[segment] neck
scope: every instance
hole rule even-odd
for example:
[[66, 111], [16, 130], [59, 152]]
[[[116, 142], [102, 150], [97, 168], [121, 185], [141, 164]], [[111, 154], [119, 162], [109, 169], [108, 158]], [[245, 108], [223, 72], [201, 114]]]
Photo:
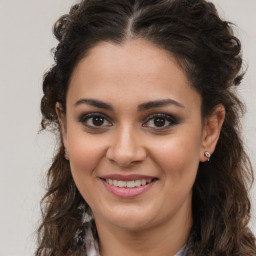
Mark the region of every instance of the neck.
[[161, 224], [159, 223], [153, 227], [137, 230], [129, 230], [114, 226], [108, 223], [99, 222], [95, 217], [99, 238], [100, 256], [136, 256], [138, 255], [143, 256], [168, 255], [173, 256], [184, 246], [188, 238], [192, 223], [192, 215], [187, 215], [181, 216], [178, 212], [175, 217]]

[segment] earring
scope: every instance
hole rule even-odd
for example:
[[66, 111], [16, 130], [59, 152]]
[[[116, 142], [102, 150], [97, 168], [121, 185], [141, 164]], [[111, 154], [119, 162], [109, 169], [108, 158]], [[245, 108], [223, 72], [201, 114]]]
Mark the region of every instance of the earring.
[[211, 154], [207, 151], [204, 153], [204, 155], [208, 160], [209, 162], [210, 160]]
[[64, 153], [64, 155], [66, 160], [69, 160], [69, 153], [65, 148]]

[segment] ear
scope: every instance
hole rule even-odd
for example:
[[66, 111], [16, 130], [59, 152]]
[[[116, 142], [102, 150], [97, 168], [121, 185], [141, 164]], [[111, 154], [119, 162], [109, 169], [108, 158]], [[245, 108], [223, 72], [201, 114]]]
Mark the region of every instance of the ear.
[[210, 152], [208, 153], [213, 154], [214, 151], [219, 138], [220, 133], [225, 117], [225, 110], [224, 105], [220, 104], [215, 107], [213, 112], [210, 116], [205, 118], [204, 123], [204, 125], [202, 135], [202, 139], [200, 155], [200, 161], [203, 162], [207, 161], [209, 159], [205, 156], [205, 152]]
[[55, 106], [55, 110], [58, 118], [61, 130], [61, 135], [62, 141], [64, 145], [65, 151], [65, 157], [68, 161], [69, 159], [68, 154], [67, 135], [67, 129], [66, 120], [66, 116], [63, 111], [63, 109], [60, 103], [58, 101]]

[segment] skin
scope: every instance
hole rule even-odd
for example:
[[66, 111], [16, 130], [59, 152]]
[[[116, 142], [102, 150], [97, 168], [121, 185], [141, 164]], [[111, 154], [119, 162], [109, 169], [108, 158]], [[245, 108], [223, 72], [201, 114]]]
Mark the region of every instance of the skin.
[[[197, 172], [199, 161], [208, 161], [204, 154], [205, 150], [213, 153], [225, 115], [224, 106], [218, 105], [211, 116], [203, 120], [201, 116], [201, 97], [193, 88], [188, 80], [186, 75], [169, 53], [142, 39], [135, 39], [119, 45], [108, 42], [103, 42], [91, 49], [89, 54], [79, 62], [73, 72], [66, 98], [66, 115], [61, 111], [61, 107], [57, 102], [56, 109], [61, 125], [64, 144], [69, 153], [66, 157], [70, 162], [71, 169], [74, 180], [80, 192], [91, 208], [96, 222], [100, 243], [100, 252], [102, 256], [129, 255], [174, 255], [186, 242], [192, 223], [191, 204], [192, 188]], [[149, 190], [138, 196], [130, 198], [120, 198], [107, 190], [100, 177], [110, 174], [139, 174], [152, 176], [158, 179]], [[149, 102], [169, 99], [176, 102], [160, 106], [154, 106], [148, 109], [137, 109], [139, 105]], [[107, 117], [101, 126], [93, 126], [92, 118], [85, 118], [88, 113], [100, 113]], [[172, 117], [171, 122], [163, 118], [164, 127], [158, 127], [153, 123], [156, 119], [151, 115], [164, 114]], [[112, 110], [89, 104], [81, 99], [92, 99], [109, 104]]]

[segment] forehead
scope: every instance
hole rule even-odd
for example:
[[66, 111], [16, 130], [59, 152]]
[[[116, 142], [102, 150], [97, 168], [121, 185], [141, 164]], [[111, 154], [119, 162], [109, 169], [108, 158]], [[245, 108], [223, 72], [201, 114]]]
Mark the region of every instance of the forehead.
[[192, 87], [185, 73], [177, 63], [175, 58], [171, 54], [165, 50], [160, 48], [149, 42], [141, 39], [136, 39], [119, 45], [109, 42], [102, 42], [90, 50], [89, 54], [78, 63], [72, 75], [69, 87], [67, 98], [73, 102], [80, 97], [87, 97], [113, 101], [117, 99], [122, 102], [134, 103], [135, 99], [141, 101], [155, 100], [157, 98], [172, 98], [179, 101], [186, 102], [188, 106], [196, 101], [200, 102], [200, 96]]

